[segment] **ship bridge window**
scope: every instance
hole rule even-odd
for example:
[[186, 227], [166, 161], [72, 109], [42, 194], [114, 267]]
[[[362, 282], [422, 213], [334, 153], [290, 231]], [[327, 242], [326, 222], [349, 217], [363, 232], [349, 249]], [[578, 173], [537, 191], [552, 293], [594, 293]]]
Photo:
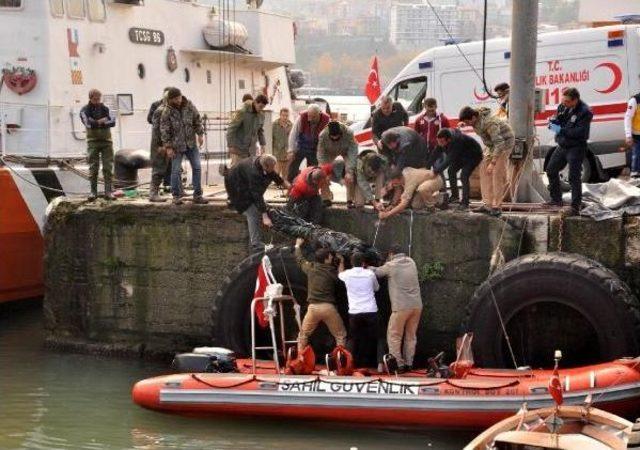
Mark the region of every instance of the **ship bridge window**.
[[23, 1], [21, 0], [0, 0], [0, 9], [21, 9], [23, 6]]
[[51, 14], [56, 17], [60, 17], [64, 15], [64, 4], [63, 0], [50, 0], [50, 4]]
[[106, 19], [106, 12], [105, 7], [104, 0], [86, 0], [87, 5], [88, 15], [90, 20], [96, 22], [104, 22]]
[[86, 13], [84, 0], [66, 0], [66, 6], [68, 17], [74, 19], [83, 19], [86, 17]]

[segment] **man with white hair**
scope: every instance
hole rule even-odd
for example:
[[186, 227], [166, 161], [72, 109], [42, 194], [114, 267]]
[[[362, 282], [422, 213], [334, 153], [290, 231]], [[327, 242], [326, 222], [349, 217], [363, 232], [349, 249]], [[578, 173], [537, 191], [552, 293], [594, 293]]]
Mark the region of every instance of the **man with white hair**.
[[321, 111], [320, 107], [316, 104], [311, 104], [306, 111], [301, 113], [295, 122], [289, 136], [289, 151], [291, 162], [289, 169], [287, 178], [290, 183], [299, 173], [300, 164], [306, 159], [307, 166], [313, 166], [318, 165], [317, 150], [320, 132], [326, 127], [330, 120], [329, 115]]
[[225, 179], [225, 186], [231, 207], [246, 217], [248, 226], [251, 253], [264, 251], [264, 244], [262, 236], [261, 224], [268, 228], [273, 226], [267, 212], [267, 207], [263, 196], [268, 186], [273, 182], [288, 189], [290, 184], [281, 178], [276, 171], [277, 159], [272, 155], [266, 154], [256, 157], [243, 159], [230, 169]]
[[372, 115], [372, 139], [375, 145], [380, 149], [382, 144], [380, 142], [383, 133], [390, 128], [401, 126], [408, 126], [409, 122], [409, 117], [407, 112], [401, 103], [397, 102], [393, 102], [392, 98], [388, 96], [384, 96], [380, 98], [379, 107]]

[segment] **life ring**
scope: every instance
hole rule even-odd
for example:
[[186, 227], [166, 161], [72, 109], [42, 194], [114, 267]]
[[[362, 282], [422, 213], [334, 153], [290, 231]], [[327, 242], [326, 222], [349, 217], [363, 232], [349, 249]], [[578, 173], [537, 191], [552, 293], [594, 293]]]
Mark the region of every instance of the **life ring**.
[[20, 95], [25, 94], [33, 90], [37, 83], [37, 76], [34, 70], [25, 70], [16, 69], [12, 70], [7, 70], [3, 71], [3, 81], [10, 90]]

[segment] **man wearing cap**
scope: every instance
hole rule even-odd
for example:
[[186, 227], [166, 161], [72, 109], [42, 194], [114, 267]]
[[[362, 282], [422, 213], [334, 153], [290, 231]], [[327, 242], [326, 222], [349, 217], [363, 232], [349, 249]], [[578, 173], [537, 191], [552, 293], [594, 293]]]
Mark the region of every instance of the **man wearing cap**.
[[260, 148], [260, 154], [264, 153], [266, 148], [266, 140], [264, 134], [264, 108], [270, 103], [266, 96], [261, 94], [251, 101], [247, 100], [239, 110], [235, 112], [231, 121], [227, 129], [226, 137], [231, 159], [231, 167], [234, 167], [241, 159], [256, 156], [256, 147], [259, 142]]
[[[343, 179], [347, 189], [347, 207], [354, 207], [356, 162], [358, 151], [358, 145], [351, 130], [345, 125], [337, 121], [330, 121], [327, 127], [320, 133], [318, 145], [318, 161], [320, 165], [329, 164], [333, 164], [339, 155], [343, 158], [345, 167], [344, 172], [334, 165], [333, 181], [339, 182]], [[333, 196], [328, 185], [321, 191], [323, 201], [330, 204]]]
[[320, 190], [328, 184], [328, 178], [332, 172], [332, 167], [329, 163], [321, 167], [311, 166], [303, 169], [293, 182], [289, 194], [289, 200], [287, 205], [287, 209], [297, 216], [311, 223], [318, 224], [322, 221], [323, 207], [322, 200], [320, 196]]
[[190, 100], [184, 97], [179, 89], [171, 88], [166, 92], [167, 105], [161, 113], [160, 122], [160, 135], [162, 144], [165, 148], [168, 156], [172, 158], [172, 168], [171, 181], [173, 200], [174, 205], [182, 205], [180, 172], [183, 158], [188, 159], [192, 169], [192, 183], [194, 188], [193, 199], [193, 204], [207, 204], [208, 200], [204, 199], [201, 182], [201, 167], [199, 147], [203, 145], [204, 139], [204, 130], [199, 112]]

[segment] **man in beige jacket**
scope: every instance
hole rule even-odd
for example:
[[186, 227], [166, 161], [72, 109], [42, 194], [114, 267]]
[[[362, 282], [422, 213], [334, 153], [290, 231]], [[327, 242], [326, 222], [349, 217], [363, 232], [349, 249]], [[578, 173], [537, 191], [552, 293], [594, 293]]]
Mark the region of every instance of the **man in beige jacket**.
[[[402, 372], [412, 369], [417, 341], [416, 333], [420, 322], [423, 305], [420, 290], [417, 267], [413, 259], [401, 252], [401, 248], [397, 245], [393, 245], [389, 250], [386, 263], [382, 266], [373, 269], [377, 277], [387, 277], [389, 293], [392, 311], [389, 321], [387, 333], [387, 339], [389, 351], [396, 359]], [[404, 347], [402, 345], [404, 336]]]

